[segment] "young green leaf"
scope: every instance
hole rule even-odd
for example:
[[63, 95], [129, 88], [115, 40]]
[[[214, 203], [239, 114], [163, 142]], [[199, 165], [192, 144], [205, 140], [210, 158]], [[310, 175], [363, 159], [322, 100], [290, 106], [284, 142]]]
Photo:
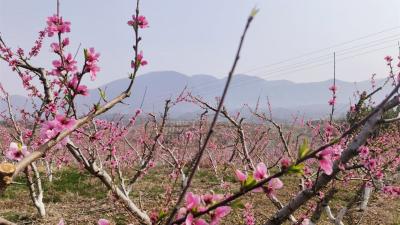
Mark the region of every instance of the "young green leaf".
[[84, 49], [84, 57], [86, 61], [88, 57], [88, 50], [86, 49]]
[[309, 144], [307, 139], [304, 139], [302, 144], [300, 145], [298, 153], [298, 158], [301, 159], [306, 156], [310, 149], [309, 146]]
[[98, 88], [101, 99], [105, 102], [107, 102], [106, 97], [106, 92], [100, 88]]
[[257, 182], [252, 175], [249, 175], [245, 181], [244, 182], [243, 187], [247, 189], [248, 188], [250, 188], [254, 186]]
[[288, 173], [291, 174], [303, 174], [304, 165], [303, 164], [299, 164], [297, 165], [293, 165], [288, 168]]

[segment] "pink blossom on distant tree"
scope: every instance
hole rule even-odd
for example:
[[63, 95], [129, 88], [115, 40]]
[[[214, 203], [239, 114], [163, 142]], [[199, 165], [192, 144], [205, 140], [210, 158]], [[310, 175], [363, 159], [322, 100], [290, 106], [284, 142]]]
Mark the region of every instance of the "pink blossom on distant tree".
[[253, 211], [252, 212], [253, 208], [252, 205], [250, 203], [246, 203], [245, 205], [245, 209], [243, 214], [244, 218], [245, 225], [255, 225], [256, 222], [255, 219]]
[[367, 158], [369, 153], [369, 148], [363, 145], [364, 146], [362, 146], [358, 149], [359, 153], [362, 158]]

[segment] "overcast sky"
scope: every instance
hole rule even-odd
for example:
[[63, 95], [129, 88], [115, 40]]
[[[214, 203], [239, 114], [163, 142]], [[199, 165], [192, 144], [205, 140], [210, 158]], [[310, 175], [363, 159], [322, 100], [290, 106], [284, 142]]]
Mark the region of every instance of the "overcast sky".
[[[247, 16], [253, 7], [257, 6], [260, 10], [249, 32], [237, 72], [258, 76], [268, 79], [286, 79], [298, 82], [320, 81], [332, 78], [333, 65], [332, 60], [333, 51], [337, 51], [337, 75], [339, 79], [350, 81], [367, 80], [373, 72], [382, 77], [388, 72], [382, 57], [386, 55], [398, 56], [397, 42], [400, 38], [400, 1], [392, 0], [242, 0], [142, 0], [141, 11], [149, 20], [150, 28], [144, 30], [142, 46], [145, 58], [150, 62], [141, 73], [162, 70], [173, 70], [190, 75], [197, 74], [207, 74], [219, 77], [226, 76], [232, 61]], [[96, 82], [92, 82], [89, 86], [94, 87], [127, 76], [132, 55], [132, 33], [126, 23], [134, 11], [135, 1], [131, 0], [110, 1], [106, 0], [61, 0], [61, 11], [63, 18], [72, 22], [72, 33], [69, 34], [72, 44], [68, 51], [75, 52], [80, 42], [83, 47], [95, 47], [101, 54], [100, 63], [101, 71]], [[45, 26], [46, 17], [55, 13], [55, 0], [28, 1], [24, 0], [0, 0], [0, 31], [10, 46], [30, 48], [37, 36], [37, 32]], [[10, 92], [19, 93], [20, 84], [4, 63], [0, 63], [0, 80]], [[40, 65], [48, 65], [54, 57], [50, 52], [47, 40], [40, 58], [36, 63]]]

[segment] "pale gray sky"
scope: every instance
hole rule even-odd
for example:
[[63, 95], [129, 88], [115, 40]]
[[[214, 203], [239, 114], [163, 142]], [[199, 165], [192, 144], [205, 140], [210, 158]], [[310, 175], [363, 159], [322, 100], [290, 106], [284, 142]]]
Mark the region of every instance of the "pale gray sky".
[[[353, 81], [368, 79], [373, 72], [383, 77], [387, 72], [383, 58], [387, 54], [397, 56], [398, 52], [396, 44], [400, 36], [400, 1], [396, 0], [232, 0], [142, 0], [141, 12], [149, 19], [150, 27], [142, 32], [144, 57], [150, 62], [141, 73], [160, 70], [173, 70], [187, 74], [208, 74], [219, 77], [225, 76], [230, 66], [248, 13], [256, 5], [260, 10], [249, 32], [237, 72], [243, 72], [269, 79], [286, 79], [298, 82], [318, 81], [332, 78], [331, 52], [337, 51], [337, 74], [339, 79]], [[74, 53], [79, 43], [84, 47], [95, 47], [101, 54], [100, 63], [101, 71], [96, 82], [92, 82], [89, 86], [93, 87], [127, 76], [132, 55], [131, 47], [133, 38], [131, 31], [126, 24], [134, 10], [135, 0], [120, 0], [116, 1], [102, 0], [61, 0], [61, 11], [64, 18], [72, 22], [71, 45], [70, 51]], [[46, 17], [53, 14], [55, 10], [55, 0], [28, 1], [24, 0], [0, 0], [0, 31], [10, 46], [30, 48], [39, 30], [45, 26]], [[11, 92], [19, 93], [20, 84], [4, 63], [0, 63], [0, 79]], [[48, 40], [44, 47], [38, 64], [47, 65], [54, 57], [50, 53]], [[325, 50], [290, 61], [285, 60], [312, 52], [321, 49]], [[337, 45], [352, 40], [353, 41], [343, 45]], [[286, 63], [270, 65], [282, 61]]]

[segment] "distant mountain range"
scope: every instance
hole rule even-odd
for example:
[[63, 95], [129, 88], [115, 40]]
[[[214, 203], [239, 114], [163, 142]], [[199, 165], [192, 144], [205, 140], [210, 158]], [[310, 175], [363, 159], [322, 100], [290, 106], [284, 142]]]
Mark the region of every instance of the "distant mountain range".
[[[268, 97], [273, 110], [273, 116], [277, 119], [288, 119], [295, 115], [301, 115], [308, 119], [316, 119], [328, 116], [330, 109], [328, 101], [331, 97], [331, 93], [328, 89], [332, 84], [332, 80], [307, 83], [296, 83], [285, 80], [265, 80], [261, 78], [242, 74], [238, 74], [233, 78], [225, 104], [228, 110], [232, 112], [240, 110], [245, 114], [249, 111], [242, 108], [246, 105], [254, 107], [259, 100], [260, 109], [266, 110]], [[131, 97], [112, 109], [109, 114], [119, 113], [126, 114], [132, 114], [134, 110], [140, 107], [143, 99], [142, 109], [147, 112], [162, 112], [165, 100], [169, 98], [176, 98], [184, 88], [191, 91], [193, 95], [200, 96], [206, 101], [215, 104], [215, 98], [221, 94], [226, 78], [219, 79], [209, 75], [196, 75], [190, 76], [172, 71], [159, 71], [141, 75], [136, 78]], [[349, 107], [350, 101], [354, 102], [354, 93], [358, 90], [371, 90], [371, 85], [369, 81], [365, 81], [354, 83], [337, 80], [338, 92], [336, 116], [342, 116]], [[175, 119], [192, 119], [202, 112], [199, 107], [190, 103], [185, 103], [174, 106], [170, 115]], [[99, 87], [106, 91], [107, 98], [112, 99], [128, 86], [129, 79], [120, 79]], [[89, 96], [77, 98], [79, 111], [86, 111], [100, 98], [98, 89], [91, 89]], [[13, 104], [18, 107], [25, 106], [29, 110], [29, 99], [22, 96], [12, 96]], [[6, 105], [0, 105], [0, 110], [4, 110]], [[376, 98], [382, 98], [385, 91]], [[377, 83], [384, 82], [378, 79]]]

